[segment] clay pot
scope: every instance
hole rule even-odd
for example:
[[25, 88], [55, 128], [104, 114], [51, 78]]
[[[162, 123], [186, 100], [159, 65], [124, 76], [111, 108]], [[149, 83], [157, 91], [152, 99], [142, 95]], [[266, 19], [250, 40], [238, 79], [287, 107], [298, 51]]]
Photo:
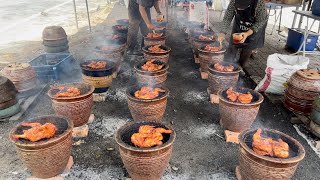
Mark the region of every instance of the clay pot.
[[[141, 69], [141, 66], [145, 64], [147, 62], [142, 62], [144, 63], [139, 63], [134, 66], [134, 68], [136, 72], [137, 82], [138, 80], [139, 84], [147, 84], [152, 85], [161, 84], [165, 82], [167, 78], [167, 71], [169, 67], [169, 65], [165, 64], [161, 70], [155, 71], [149, 72], [151, 71], [146, 71]], [[160, 64], [164, 64], [163, 62], [159, 61], [155, 61], [155, 63]]]
[[13, 64], [11, 64], [6, 67], [1, 71], [2, 75], [6, 77], [12, 81], [16, 88], [19, 92], [24, 92], [32, 89], [36, 87], [37, 83], [36, 73], [29, 63], [15, 63]]
[[239, 78], [239, 72], [241, 71], [241, 67], [238, 65], [233, 63], [225, 62], [220, 62], [221, 65], [226, 66], [230, 65], [234, 66], [234, 71], [232, 72], [224, 72], [218, 71], [214, 68], [214, 64], [209, 64], [208, 67], [208, 82], [209, 86], [208, 91], [209, 89], [210, 94], [214, 94], [216, 95], [220, 90], [224, 90], [230, 87], [236, 86]]
[[169, 96], [169, 90], [166, 88], [158, 86], [154, 86], [165, 90], [167, 92], [163, 93], [160, 93], [159, 97], [152, 99], [140, 99], [135, 97], [134, 94], [137, 90], [141, 89], [142, 86], [134, 86], [129, 88], [128, 88], [126, 92], [128, 105], [132, 116], [135, 121], [161, 121], [164, 115], [166, 109], [168, 94]]
[[92, 69], [88, 67], [84, 66], [90, 63], [92, 61], [87, 61], [83, 63], [80, 64], [82, 71], [82, 78], [85, 83], [90, 84], [94, 87], [94, 93], [103, 93], [107, 91], [112, 84], [113, 78], [112, 76], [113, 72], [114, 63], [110, 61], [104, 60], [99, 60], [93, 60], [95, 61], [105, 61], [108, 63], [107, 64], [106, 68], [102, 69]]
[[[123, 55], [125, 50], [125, 46], [115, 45], [107, 46], [97, 46], [95, 49], [95, 54], [98, 58], [99, 59], [105, 59], [113, 62], [113, 73], [117, 74], [120, 70], [121, 63], [123, 60]], [[110, 48], [108, 50], [104, 50], [101, 48], [106, 47]]]
[[91, 114], [91, 112], [93, 105], [93, 95], [94, 87], [91, 85], [83, 83], [72, 83], [68, 84], [64, 84], [60, 85], [63, 86], [67, 88], [70, 87], [74, 87], [78, 88], [81, 92], [81, 96], [71, 97], [55, 97], [55, 94], [59, 92], [59, 90], [51, 88], [48, 93], [48, 96], [51, 98], [52, 102], [52, 106], [56, 114], [67, 118], [71, 120], [73, 123], [75, 127], [81, 126], [87, 124], [88, 121]]
[[234, 88], [234, 90], [241, 93], [245, 93], [249, 92], [252, 94], [253, 98], [252, 102], [248, 104], [244, 104], [236, 102], [232, 102], [227, 99], [227, 95], [226, 93], [227, 89], [219, 91], [218, 94], [219, 98], [219, 102], [220, 122], [221, 124], [224, 129], [229, 130], [233, 132], [241, 132], [250, 128], [256, 117], [258, 113], [260, 106], [264, 99], [262, 95], [256, 91], [250, 89], [244, 88]]
[[[166, 35], [164, 34], [160, 37], [154, 38], [144, 37], [144, 45], [146, 46], [161, 45], [165, 45], [166, 39]], [[163, 33], [163, 31], [157, 30], [159, 31], [154, 31], [157, 33]]]
[[311, 113], [312, 109], [312, 104], [315, 99], [320, 95], [320, 71], [315, 69], [302, 69], [304, 70], [299, 70], [292, 75], [288, 81], [288, 86], [285, 93], [285, 99], [284, 104], [287, 109], [296, 113], [308, 115]]
[[291, 137], [281, 132], [275, 130], [269, 129], [263, 129], [263, 133], [267, 134], [267, 136], [276, 139], [280, 138], [287, 143], [288, 143], [290, 156], [287, 158], [277, 158], [266, 156], [261, 155], [257, 153], [252, 150], [252, 137], [256, 130], [247, 130], [243, 132], [239, 135], [240, 150], [239, 157], [239, 168], [242, 179], [252, 180], [263, 179], [288, 180], [293, 176], [300, 162], [304, 159], [305, 155], [305, 151], [302, 145], [298, 141]]
[[192, 45], [194, 53], [194, 54], [198, 59], [199, 55], [199, 49], [203, 47], [204, 46], [212, 44], [215, 42], [215, 39], [211, 40], [200, 40], [199, 37], [200, 35], [209, 36], [214, 36], [214, 33], [213, 32], [205, 31], [207, 32], [197, 35], [199, 34], [195, 34], [191, 37], [193, 45], [192, 43]]
[[3, 76], [0, 76], [0, 95], [1, 93], [0, 100], [0, 110], [2, 104], [7, 102], [11, 100], [16, 98], [17, 91], [13, 83], [7, 78]]
[[42, 35], [43, 40], [49, 41], [54, 40], [52, 41], [67, 39], [67, 36], [65, 30], [60, 26], [48, 26], [43, 30]]
[[115, 137], [116, 141], [119, 146], [120, 155], [124, 165], [132, 179], [137, 180], [159, 180], [163, 174], [169, 163], [171, 157], [173, 145], [176, 137], [176, 134], [174, 130], [171, 134], [164, 134], [163, 145], [158, 146], [150, 148], [139, 148], [134, 146], [131, 142], [131, 138], [132, 134], [138, 132], [138, 128], [142, 125], [151, 125], [157, 127], [161, 127], [167, 129], [173, 129], [171, 127], [159, 122], [155, 122], [149, 121], [147, 122], [132, 122], [128, 123], [123, 126], [116, 132]]
[[114, 33], [120, 33], [127, 34], [128, 32], [128, 26], [120, 25], [115, 25], [111, 27], [113, 28], [112, 29]]
[[148, 50], [149, 47], [152, 47], [150, 46], [146, 46], [142, 48], [144, 55], [144, 60], [147, 61], [154, 59], [156, 59], [165, 63], [168, 64], [170, 52], [171, 52], [171, 48], [167, 46], [163, 45], [162, 45], [159, 47], [165, 50], [165, 52], [157, 53], [153, 53], [149, 51]]
[[15, 99], [5, 104], [6, 105], [2, 107], [4, 108], [0, 110], [0, 119], [8, 118], [18, 113], [21, 109], [19, 104]]
[[37, 122], [42, 124], [47, 123], [53, 123], [58, 129], [53, 137], [49, 139], [44, 139], [36, 142], [32, 142], [27, 140], [20, 139], [18, 140], [12, 137], [15, 134], [22, 134], [23, 129], [25, 128], [19, 125], [13, 129], [10, 133], [10, 139], [16, 146], [17, 153], [20, 158], [31, 172], [33, 176], [44, 179], [53, 177], [62, 173], [65, 169], [71, 154], [72, 142], [72, 135], [73, 123], [69, 120], [61, 117], [53, 116], [44, 116], [35, 118], [25, 121], [30, 123]]
[[204, 50], [205, 46], [204, 46], [199, 49], [198, 48], [199, 54], [199, 58], [201, 71], [204, 72], [208, 72], [208, 65], [210, 64], [214, 64], [222, 62], [224, 58], [224, 54], [226, 50], [224, 49], [223, 49], [220, 51], [216, 52], [212, 52]]
[[56, 40], [43, 40], [43, 45], [49, 47], [57, 47], [64, 46], [68, 45], [68, 42], [67, 37], [66, 39]]

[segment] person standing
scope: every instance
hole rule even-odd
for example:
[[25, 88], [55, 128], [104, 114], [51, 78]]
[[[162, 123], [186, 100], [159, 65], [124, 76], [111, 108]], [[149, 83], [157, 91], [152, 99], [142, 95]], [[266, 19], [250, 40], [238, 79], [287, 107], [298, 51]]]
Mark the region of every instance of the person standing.
[[[138, 51], [139, 52], [134, 51], [135, 47], [137, 44], [137, 37], [139, 29], [140, 27], [140, 31], [143, 36], [147, 36], [147, 34], [151, 31], [155, 29], [155, 26], [152, 24], [151, 19], [151, 15], [150, 10], [153, 6], [154, 7], [158, 15], [158, 16], [162, 16], [159, 5], [159, 1], [157, 0], [129, 0], [128, 12], [129, 20], [127, 43], [128, 55], [142, 55], [142, 53]], [[143, 44], [143, 39], [142, 42]]]
[[[226, 53], [225, 60], [239, 63], [243, 67], [245, 66], [253, 51], [258, 48], [262, 48], [264, 45], [265, 35], [265, 31], [267, 24], [268, 18], [264, 0], [231, 0], [227, 9], [225, 15], [223, 19], [223, 26], [222, 31], [225, 35], [233, 19], [234, 21], [232, 31], [232, 33], [240, 33], [241, 39], [239, 44], [234, 44], [232, 36], [231, 35], [229, 46]], [[239, 49], [241, 49], [240, 56], [239, 60], [236, 60], [236, 56]]]

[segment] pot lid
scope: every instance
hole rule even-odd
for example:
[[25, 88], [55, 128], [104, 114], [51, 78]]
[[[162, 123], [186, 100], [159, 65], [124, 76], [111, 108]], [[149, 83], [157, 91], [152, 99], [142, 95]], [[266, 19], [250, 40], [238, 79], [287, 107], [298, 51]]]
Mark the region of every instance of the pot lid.
[[303, 70], [298, 70], [297, 73], [298, 75], [303, 77], [303, 78], [315, 80], [320, 80], [320, 71], [316, 69], [301, 69]]

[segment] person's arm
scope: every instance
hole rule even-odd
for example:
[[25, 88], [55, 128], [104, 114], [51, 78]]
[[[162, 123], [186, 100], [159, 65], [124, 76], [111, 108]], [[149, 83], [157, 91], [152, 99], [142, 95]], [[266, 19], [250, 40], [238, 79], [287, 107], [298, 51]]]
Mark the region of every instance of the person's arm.
[[230, 2], [224, 16], [223, 21], [221, 32], [225, 34], [227, 33], [228, 29], [230, 29], [230, 25], [234, 17], [235, 13], [235, 0], [230, 0]]
[[157, 0], [156, 2], [155, 0], [154, 7], [158, 15], [161, 15], [162, 14], [160, 8], [159, 3], [160, 5], [159, 0]]
[[144, 21], [148, 28], [148, 29], [153, 30], [155, 29], [154, 25], [151, 23], [148, 17], [147, 13], [145, 9], [146, 8], [141, 5], [139, 5], [139, 10], [142, 17]]

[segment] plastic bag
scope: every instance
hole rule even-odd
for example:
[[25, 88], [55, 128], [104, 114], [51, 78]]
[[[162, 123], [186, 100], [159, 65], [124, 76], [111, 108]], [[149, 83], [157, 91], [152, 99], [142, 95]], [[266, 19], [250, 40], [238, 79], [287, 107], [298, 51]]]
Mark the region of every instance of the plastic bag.
[[309, 58], [301, 56], [286, 55], [280, 54], [273, 54], [268, 57], [267, 62], [267, 67], [265, 71], [265, 76], [257, 86], [255, 89], [256, 90], [260, 92], [265, 92], [273, 94], [280, 94], [280, 95], [284, 94], [285, 86], [286, 83], [293, 73], [300, 69], [306, 69], [309, 63]]

